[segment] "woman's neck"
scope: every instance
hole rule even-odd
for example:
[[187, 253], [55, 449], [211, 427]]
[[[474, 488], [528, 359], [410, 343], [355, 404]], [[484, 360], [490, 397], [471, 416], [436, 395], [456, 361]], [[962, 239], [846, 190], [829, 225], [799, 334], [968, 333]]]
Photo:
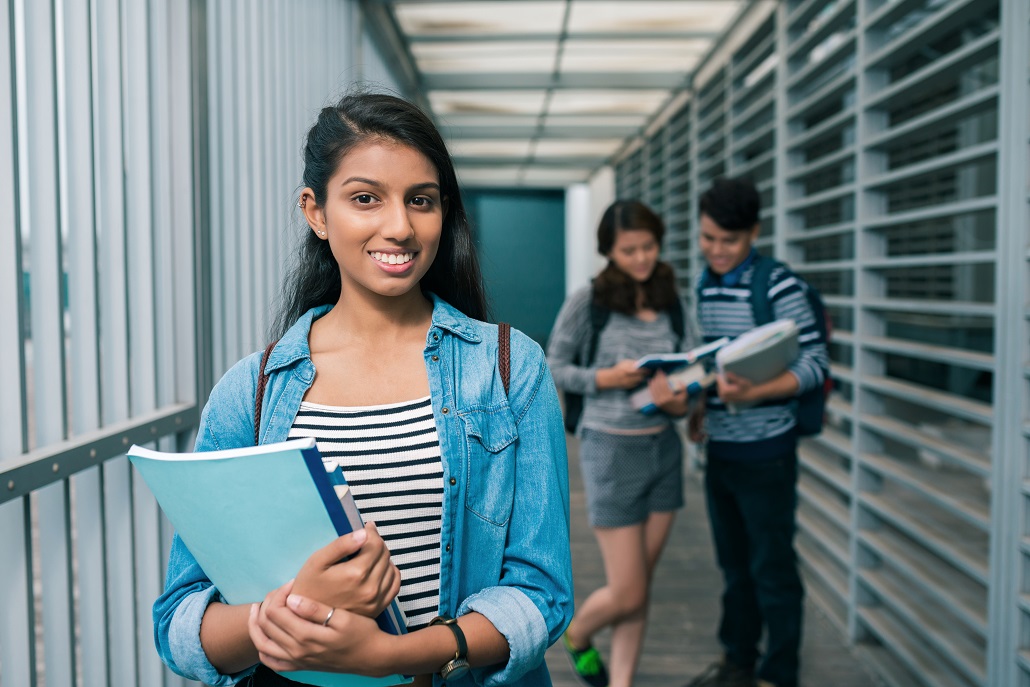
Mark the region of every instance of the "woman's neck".
[[433, 303], [416, 288], [401, 296], [382, 296], [378, 294], [360, 294], [353, 291], [343, 292], [334, 308], [322, 318], [323, 327], [351, 339], [389, 339], [405, 335], [415, 329], [425, 331], [432, 320]]

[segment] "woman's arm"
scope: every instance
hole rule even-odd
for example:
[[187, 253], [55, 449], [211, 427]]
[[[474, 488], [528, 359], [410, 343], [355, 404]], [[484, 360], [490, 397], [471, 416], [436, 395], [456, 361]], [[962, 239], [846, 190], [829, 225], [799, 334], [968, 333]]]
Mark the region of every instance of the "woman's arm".
[[[252, 605], [249, 614], [249, 630], [263, 664], [277, 671], [310, 670], [353, 673], [377, 677], [393, 674], [419, 675], [436, 673], [455, 656], [457, 645], [452, 631], [442, 626], [430, 626], [411, 633], [394, 635], [382, 631], [368, 618], [332, 607], [291, 592], [291, 585], [287, 584], [269, 595], [261, 605]], [[508, 645], [504, 638], [485, 617], [476, 612], [460, 616], [458, 623], [467, 641], [467, 659], [472, 667], [500, 664], [508, 659]], [[323, 624], [331, 612], [330, 623]]]

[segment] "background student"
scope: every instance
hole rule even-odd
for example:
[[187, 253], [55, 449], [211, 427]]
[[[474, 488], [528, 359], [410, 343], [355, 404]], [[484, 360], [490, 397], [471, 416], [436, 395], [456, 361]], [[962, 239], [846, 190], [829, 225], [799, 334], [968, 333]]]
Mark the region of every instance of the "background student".
[[[752, 248], [759, 233], [760, 198], [752, 182], [741, 179], [718, 179], [700, 198], [700, 248], [707, 262], [698, 297], [698, 319], [705, 341], [736, 336], [756, 326], [752, 305], [752, 289], [765, 289], [775, 319], [791, 318], [799, 328], [800, 355], [783, 373], [760, 385], [728, 373], [718, 379], [717, 393], [709, 393], [703, 430], [707, 437], [705, 488], [712, 536], [723, 577], [722, 616], [718, 634], [725, 656], [690, 683], [691, 687], [747, 687], [771, 685], [797, 687], [802, 620], [803, 591], [793, 544], [795, 530], [797, 465], [796, 398], [800, 393], [822, 386], [829, 368], [826, 342], [804, 291], [808, 286], [784, 265], [774, 265], [767, 284], [752, 283], [757, 263], [766, 259]], [[691, 440], [701, 440], [701, 413], [691, 417]], [[725, 403], [753, 403], [758, 404], [731, 414]], [[767, 635], [764, 654], [757, 651], [763, 628]]]
[[[543, 653], [565, 628], [572, 614], [567, 465], [560, 407], [541, 348], [519, 332], [511, 332], [509, 393], [498, 374], [498, 327], [486, 324], [481, 277], [451, 158], [431, 121], [413, 105], [388, 95], [358, 94], [323, 109], [305, 139], [303, 184], [298, 203], [308, 224], [289, 275], [275, 333], [278, 341], [267, 359], [259, 442], [278, 442], [293, 436], [314, 436], [326, 459], [341, 464], [359, 507], [378, 525], [339, 539], [312, 555], [293, 581], [269, 593], [260, 605], [227, 606], [180, 539], [173, 541], [165, 592], [154, 604], [155, 635], [161, 657], [177, 673], [215, 685], [231, 684], [249, 674], [252, 686], [292, 684], [274, 671], [303, 669], [371, 675], [412, 674], [425, 686], [436, 672], [459, 684], [470, 663], [478, 684], [549, 685]], [[261, 354], [255, 353], [236, 364], [213, 389], [202, 416], [195, 450], [223, 449], [254, 444], [253, 418]], [[412, 632], [399, 636], [383, 633], [372, 619], [397, 592]], [[467, 641], [467, 654], [455, 657], [459, 632]], [[429, 624], [438, 614], [458, 624]]]
[[[579, 679], [595, 687], [609, 684], [608, 672], [590, 638], [605, 626], [612, 626], [610, 684], [617, 687], [631, 686], [643, 639], [652, 573], [665, 544], [675, 511], [682, 507], [682, 445], [672, 420], [688, 412], [687, 392], [672, 393], [665, 375], [657, 372], [650, 380], [633, 362], [644, 355], [685, 350], [695, 343], [692, 333], [683, 331], [685, 318], [671, 266], [657, 260], [665, 228], [658, 216], [638, 201], [619, 201], [607, 208], [599, 224], [597, 250], [610, 261], [590, 286], [572, 294], [559, 311], [548, 346], [548, 360], [558, 387], [585, 397], [578, 433], [581, 440], [579, 452], [590, 521], [604, 561], [606, 585], [592, 592], [576, 611], [575, 618], [563, 640]], [[647, 382], [661, 412], [648, 417], [630, 405], [629, 392]]]

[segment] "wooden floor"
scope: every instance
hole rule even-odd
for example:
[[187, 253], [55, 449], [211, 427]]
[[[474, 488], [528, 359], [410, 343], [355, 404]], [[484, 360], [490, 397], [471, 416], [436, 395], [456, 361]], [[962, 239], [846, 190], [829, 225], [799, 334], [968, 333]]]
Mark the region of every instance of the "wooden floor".
[[[667, 547], [657, 569], [648, 629], [635, 687], [681, 687], [721, 654], [714, 632], [718, 622], [721, 577], [715, 565], [704, 502], [704, 494], [696, 475], [686, 474], [685, 480], [686, 507], [678, 515]], [[874, 687], [880, 683], [854, 658], [837, 630], [809, 600], [806, 605], [804, 640], [802, 652], [801, 687]], [[594, 589], [604, 583], [601, 558], [587, 520], [575, 438], [569, 440], [573, 561], [576, 602], [580, 602]], [[555, 687], [579, 686], [559, 642], [547, 653], [547, 661]], [[594, 639], [607, 659], [609, 635], [607, 631]]]

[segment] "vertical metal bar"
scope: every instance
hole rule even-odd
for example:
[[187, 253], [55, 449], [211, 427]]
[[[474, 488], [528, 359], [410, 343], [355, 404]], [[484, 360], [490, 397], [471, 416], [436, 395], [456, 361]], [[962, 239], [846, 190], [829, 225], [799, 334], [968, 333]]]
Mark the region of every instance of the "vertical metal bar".
[[[21, 137], [26, 147], [22, 163], [25, 184], [21, 187], [21, 200], [27, 222], [31, 258], [30, 303], [35, 443], [41, 446], [59, 442], [66, 437], [66, 401], [65, 394], [63, 273], [59, 208], [63, 199], [53, 191], [58, 188], [55, 23], [52, 3], [27, 3], [21, 8], [23, 45], [19, 45], [16, 54], [26, 78]], [[74, 625], [72, 596], [71, 541], [68, 484], [64, 479], [36, 492], [40, 548], [40, 575], [45, 670], [49, 684], [72, 684], [75, 674]], [[59, 472], [60, 466], [55, 462], [54, 471]]]
[[105, 587], [106, 570], [104, 553], [106, 548], [101, 488], [101, 468], [95, 467], [74, 475], [74, 495], [73, 512], [76, 524], [75, 558], [77, 565], [79, 643], [81, 659], [81, 671], [84, 685], [100, 685], [109, 684], [107, 653], [107, 613]]
[[775, 232], [773, 243], [774, 255], [787, 256], [787, 236], [789, 232], [788, 216], [786, 207], [789, 196], [787, 177], [791, 164], [791, 157], [788, 147], [788, 141], [790, 129], [787, 114], [789, 104], [786, 85], [790, 73], [787, 54], [789, 48], [788, 17], [787, 3], [780, 2], [776, 11], [774, 30], [775, 35], [774, 44], [779, 57], [774, 76], [774, 119], [775, 152], [773, 162], [775, 216], [774, 220]]
[[[200, 401], [206, 398], [214, 382], [212, 299], [218, 294], [213, 278], [210, 229], [215, 216], [212, 201], [213, 175], [215, 171], [216, 151], [210, 136], [214, 122], [213, 101], [209, 96], [209, 77], [218, 77], [215, 56], [208, 52], [208, 23], [213, 14], [206, 0], [190, 0], [188, 21], [189, 45], [190, 120], [192, 124], [189, 140], [192, 202], [188, 207], [191, 213], [193, 251], [184, 257], [193, 265], [193, 300], [195, 335], [192, 345], [195, 355], [194, 398]], [[184, 133], [180, 127], [180, 142], [185, 144]], [[181, 59], [172, 63], [181, 66]]]
[[139, 684], [136, 672], [136, 621], [133, 588], [133, 533], [132, 529], [133, 507], [130, 468], [127, 458], [121, 457], [106, 461], [102, 466], [103, 500], [106, 544], [105, 555], [107, 574], [107, 593], [109, 668], [109, 677], [111, 685], [126, 685]]
[[[862, 183], [879, 171], [872, 168], [868, 153], [863, 148], [864, 142], [873, 133], [874, 119], [864, 108], [869, 97], [876, 92], [869, 70], [859, 68], [856, 75], [854, 115], [855, 141], [855, 177], [857, 181], [854, 204], [854, 299], [852, 353], [853, 374], [851, 428], [851, 473], [847, 618], [849, 634], [853, 642], [862, 641], [864, 633], [858, 620], [860, 601], [859, 571], [861, 566], [859, 533], [867, 524], [859, 494], [867, 487], [863, 471], [862, 452], [867, 449], [863, 436], [866, 431], [859, 422], [862, 414], [874, 411], [870, 404], [876, 402], [861, 382], [866, 375], [881, 374], [883, 369], [874, 369], [874, 360], [882, 360], [878, 354], [864, 350], [864, 340], [879, 334], [881, 314], [863, 309], [862, 300], [875, 297], [878, 286], [864, 265], [869, 259], [878, 257], [872, 238], [864, 228], [873, 214], [872, 201]], [[866, 21], [868, 0], [855, 0], [856, 63], [861, 65], [868, 50]]]
[[992, 442], [990, 584], [988, 592], [987, 684], [1018, 684], [1018, 654], [1028, 648], [1025, 632], [1020, 632], [1019, 592], [1027, 588], [1026, 555], [1020, 552], [1020, 539], [1027, 536], [1023, 488], [1027, 475], [1027, 441], [1021, 430], [1027, 416], [1027, 380], [1023, 371], [1028, 355], [1027, 332], [1028, 244], [1027, 229], [1030, 225], [1027, 194], [1030, 190], [1030, 164], [1028, 158], [1030, 95], [1030, 49], [1027, 42], [1030, 31], [1030, 5], [1024, 0], [1001, 0], [998, 157], [999, 203], [997, 219], [998, 262], [995, 279], [996, 309], [995, 321], [994, 424]]
[[[126, 327], [128, 319], [128, 297], [126, 290], [125, 182], [123, 124], [122, 21], [120, 0], [94, 4], [92, 47], [94, 58], [94, 122], [97, 249], [98, 253], [99, 307], [101, 327], [101, 423], [107, 424], [128, 418], [130, 414], [129, 351]], [[124, 534], [131, 526], [131, 499], [128, 485], [126, 461], [104, 464], [100, 474], [100, 492], [104, 529], [104, 600], [108, 625], [106, 635], [108, 678], [111, 684], [131, 684], [135, 683], [135, 620], [132, 609], [131, 537]]]
[[128, 350], [125, 326], [127, 319], [127, 299], [124, 276], [126, 257], [125, 251], [123, 165], [120, 16], [120, 0], [94, 4], [92, 47], [94, 58], [93, 88], [94, 96], [95, 194], [99, 292], [100, 334], [103, 345], [100, 350], [102, 376], [101, 393], [101, 423], [106, 425], [129, 417]]
[[25, 318], [19, 196], [16, 95], [13, 53], [14, 43], [11, 20], [13, 8], [9, 2], [0, 2], [0, 276], [0, 316], [9, 326], [0, 327], [0, 377], [10, 383], [9, 392], [0, 394], [0, 417], [4, 417], [6, 430], [0, 433], [0, 453], [7, 456], [20, 454], [27, 450], [27, 402], [25, 365], [23, 340], [25, 329], [23, 322]]
[[234, 81], [237, 89], [235, 126], [237, 147], [236, 152], [237, 168], [244, 173], [236, 176], [236, 192], [232, 197], [239, 199], [234, 208], [238, 220], [231, 226], [234, 249], [232, 253], [238, 265], [236, 288], [239, 317], [238, 341], [227, 362], [231, 364], [256, 347], [253, 340], [255, 325], [256, 279], [260, 219], [256, 216], [255, 209], [257, 198], [255, 191], [261, 172], [256, 163], [259, 158], [252, 154], [257, 140], [256, 131], [257, 111], [263, 108], [255, 77], [258, 71], [256, 63], [256, 17], [261, 11], [260, 4], [236, 3], [236, 24], [241, 29], [233, 33], [237, 39], [235, 64], [237, 71]]
[[0, 664], [3, 668], [3, 684], [36, 686], [37, 682], [35, 646], [36, 626], [32, 609], [31, 566], [32, 554], [30, 530], [29, 500], [28, 496], [0, 505], [0, 549], [5, 553], [0, 558], [0, 588], [2, 595], [4, 612], [0, 614]]

